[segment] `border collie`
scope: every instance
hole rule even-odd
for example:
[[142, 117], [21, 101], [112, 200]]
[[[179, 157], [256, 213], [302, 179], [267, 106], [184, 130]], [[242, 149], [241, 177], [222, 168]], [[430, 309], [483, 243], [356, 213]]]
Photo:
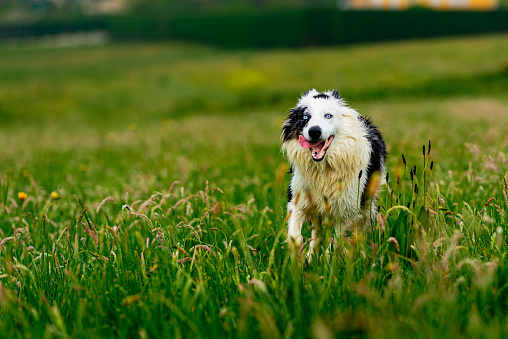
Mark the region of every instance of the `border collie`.
[[385, 143], [379, 131], [370, 121], [348, 106], [336, 90], [321, 93], [312, 88], [302, 95], [297, 104], [289, 113], [282, 128], [282, 149], [286, 154], [291, 166], [292, 175], [288, 192], [288, 242], [299, 247], [303, 242], [301, 232], [304, 222], [311, 221], [312, 235], [307, 256], [310, 260], [314, 250], [320, 246], [321, 238], [321, 225], [326, 218], [335, 225], [336, 233], [342, 235], [357, 228], [362, 228], [374, 221], [379, 188], [384, 182], [385, 165], [387, 153]]

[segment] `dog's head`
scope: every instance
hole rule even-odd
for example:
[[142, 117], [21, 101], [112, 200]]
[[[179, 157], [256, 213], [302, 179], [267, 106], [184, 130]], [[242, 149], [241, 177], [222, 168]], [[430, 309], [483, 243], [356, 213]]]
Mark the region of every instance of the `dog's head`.
[[315, 89], [311, 89], [302, 95], [297, 104], [290, 112], [283, 126], [282, 137], [284, 143], [294, 139], [298, 140], [301, 147], [305, 149], [309, 149], [313, 160], [318, 163], [324, 159], [328, 150], [333, 143], [336, 136], [340, 134], [344, 123], [344, 114], [350, 115], [350, 109], [346, 106], [345, 102], [336, 90], [319, 93]]

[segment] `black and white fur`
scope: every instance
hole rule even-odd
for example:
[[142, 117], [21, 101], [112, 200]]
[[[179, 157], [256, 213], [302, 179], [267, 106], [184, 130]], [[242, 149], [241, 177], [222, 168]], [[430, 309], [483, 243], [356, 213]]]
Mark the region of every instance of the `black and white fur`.
[[385, 143], [379, 131], [370, 121], [348, 106], [337, 91], [319, 93], [315, 89], [311, 89], [301, 96], [295, 108], [291, 110], [282, 128], [282, 148], [290, 161], [292, 177], [288, 191], [288, 241], [294, 244], [301, 245], [303, 241], [301, 234], [303, 224], [309, 220], [312, 225], [312, 236], [308, 258], [319, 244], [321, 237], [321, 222], [328, 217], [335, 225], [337, 234], [342, 234], [357, 227], [363, 227], [372, 221], [376, 213], [376, 203], [379, 187], [383, 182], [385, 176], [386, 148]]

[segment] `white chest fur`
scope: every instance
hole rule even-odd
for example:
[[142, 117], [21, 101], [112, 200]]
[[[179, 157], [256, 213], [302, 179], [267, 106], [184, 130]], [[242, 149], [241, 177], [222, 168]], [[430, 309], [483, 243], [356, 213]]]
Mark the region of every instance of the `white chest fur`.
[[[371, 148], [364, 135], [359, 134], [354, 137], [346, 136], [336, 138], [325, 159], [321, 162], [317, 163], [313, 161], [308, 150], [301, 147], [296, 140], [291, 140], [286, 143], [285, 147], [289, 160], [293, 167], [293, 176], [291, 180], [291, 188], [293, 195], [293, 202], [294, 206], [301, 209], [308, 215], [319, 213], [323, 218], [326, 214], [333, 219], [345, 221], [355, 216], [360, 206], [360, 196], [367, 182], [366, 174]], [[361, 170], [363, 176], [358, 178]]]

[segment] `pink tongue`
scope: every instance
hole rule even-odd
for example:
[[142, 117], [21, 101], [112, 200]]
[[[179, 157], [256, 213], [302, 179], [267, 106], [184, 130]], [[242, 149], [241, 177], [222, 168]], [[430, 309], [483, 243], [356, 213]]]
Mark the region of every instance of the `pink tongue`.
[[313, 148], [320, 144], [323, 141], [315, 142], [309, 142], [306, 138], [301, 135], [299, 137], [299, 142], [301, 146], [301, 147], [306, 148]]

